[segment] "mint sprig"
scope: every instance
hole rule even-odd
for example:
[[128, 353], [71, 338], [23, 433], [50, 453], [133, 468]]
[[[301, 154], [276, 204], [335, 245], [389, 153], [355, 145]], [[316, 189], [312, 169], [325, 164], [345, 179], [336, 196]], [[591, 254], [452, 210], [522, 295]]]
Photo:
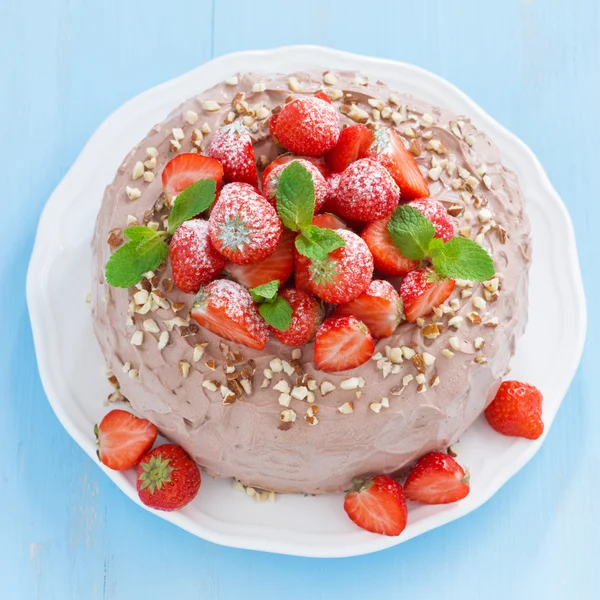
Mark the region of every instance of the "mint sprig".
[[323, 260], [327, 259], [329, 253], [345, 245], [345, 242], [341, 236], [331, 229], [316, 227], [318, 226], [310, 225], [302, 229], [301, 233], [296, 237], [295, 246], [299, 253], [313, 260]]
[[280, 285], [280, 280], [276, 279], [268, 282], [259, 286], [254, 287], [249, 290], [253, 298], [257, 303], [266, 302], [274, 302], [276, 296]]
[[427, 256], [430, 243], [434, 239], [435, 233], [434, 225], [416, 209], [413, 207], [403, 205], [396, 208], [387, 226], [393, 242], [401, 251], [406, 258], [413, 260], [422, 260]]
[[273, 280], [249, 290], [254, 300], [259, 304], [258, 309], [261, 315], [266, 322], [274, 328], [280, 331], [286, 331], [290, 326], [293, 313], [293, 309], [287, 300], [277, 294], [280, 284], [280, 280]]
[[177, 196], [172, 209], [169, 215], [168, 222], [169, 233], [174, 234], [177, 228], [184, 222], [194, 217], [208, 209], [214, 203], [216, 192], [216, 182], [211, 179], [204, 179], [196, 182], [186, 188]]

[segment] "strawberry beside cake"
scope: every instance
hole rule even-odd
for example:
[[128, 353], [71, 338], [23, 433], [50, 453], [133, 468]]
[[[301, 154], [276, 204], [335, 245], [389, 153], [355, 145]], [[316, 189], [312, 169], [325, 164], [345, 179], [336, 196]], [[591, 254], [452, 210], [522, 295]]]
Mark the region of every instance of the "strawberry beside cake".
[[[182, 448], [211, 476], [235, 478], [245, 485], [277, 492], [330, 493], [351, 490], [353, 478], [401, 474], [427, 454], [443, 450], [455, 442], [494, 399], [527, 321], [530, 245], [529, 226], [516, 176], [502, 166], [498, 149], [465, 118], [350, 72], [305, 72], [289, 75], [239, 74], [185, 102], [129, 153], [105, 193], [94, 234], [93, 323], [117, 390], [111, 399], [127, 399], [135, 411]], [[429, 471], [411, 479], [412, 497], [421, 498]], [[361, 493], [376, 490], [363, 483], [353, 493], [351, 510], [356, 511]], [[394, 485], [379, 481], [383, 493], [396, 493]], [[449, 477], [464, 477], [464, 470], [454, 466]]]

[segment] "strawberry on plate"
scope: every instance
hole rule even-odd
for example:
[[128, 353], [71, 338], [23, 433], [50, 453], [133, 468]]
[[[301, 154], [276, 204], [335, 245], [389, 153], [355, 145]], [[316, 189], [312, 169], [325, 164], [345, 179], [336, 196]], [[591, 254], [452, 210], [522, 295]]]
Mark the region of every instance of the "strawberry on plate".
[[344, 502], [344, 509], [352, 521], [361, 528], [371, 532], [389, 536], [399, 536], [405, 528], [407, 521], [407, 506], [401, 485], [393, 479], [386, 475], [379, 475], [370, 479], [354, 479], [353, 484], [353, 489], [347, 493]]
[[330, 210], [334, 207], [341, 178], [341, 173], [331, 173], [327, 179], [328, 191], [328, 195], [326, 205], [323, 210]]
[[505, 381], [500, 386], [494, 399], [484, 412], [488, 422], [495, 430], [504, 435], [521, 437], [534, 440], [539, 438], [545, 429], [542, 419], [542, 404], [543, 398], [541, 392], [534, 386], [516, 381]]
[[204, 179], [213, 179], [216, 183], [218, 187], [222, 180], [224, 175], [223, 167], [219, 161], [209, 157], [194, 153], [181, 153], [176, 156], [167, 163], [164, 168], [162, 174], [162, 186], [169, 203], [172, 204], [176, 196], [192, 184]]
[[158, 434], [156, 426], [146, 419], [139, 418], [124, 410], [114, 409], [108, 413], [94, 429], [97, 440], [98, 449], [97, 453], [100, 460], [104, 465], [114, 470], [124, 470], [134, 467], [145, 453], [151, 448]]
[[323, 213], [314, 216], [312, 220], [312, 225], [322, 228], [333, 229], [331, 230], [342, 229], [348, 229], [345, 224], [340, 218], [333, 214], [329, 213]]
[[466, 497], [469, 493], [469, 475], [450, 455], [440, 452], [432, 452], [419, 460], [411, 471], [404, 485], [404, 492], [407, 499], [426, 504], [446, 504], [458, 501]]
[[434, 308], [444, 303], [451, 294], [455, 286], [455, 281], [445, 279], [430, 268], [424, 267], [412, 271], [405, 276], [400, 287], [400, 293], [403, 303], [405, 317], [408, 322], [414, 323], [418, 318], [427, 316], [432, 313]]
[[201, 475], [198, 466], [182, 448], [173, 444], [164, 444], [154, 449], [143, 457], [139, 464], [137, 474], [137, 489], [140, 499], [145, 505], [158, 510], [167, 511], [172, 511], [181, 509], [194, 499], [201, 487]]
[[192, 219], [183, 223], [177, 228], [169, 245], [169, 251], [174, 283], [181, 291], [189, 293], [196, 293], [199, 289], [217, 277], [225, 266], [225, 258], [215, 249], [210, 241], [208, 222], [202, 219]]
[[281, 238], [283, 226], [274, 207], [268, 202], [249, 184], [241, 183], [231, 183], [224, 186], [218, 199], [213, 206], [209, 221], [209, 231], [212, 244], [227, 259], [237, 264], [250, 264], [260, 262], [275, 252]]
[[231, 341], [253, 348], [261, 350], [265, 348], [268, 340], [268, 328], [249, 292], [245, 287], [233, 281], [221, 279], [212, 282], [200, 289], [192, 308], [191, 315], [198, 324], [219, 336]]
[[441, 239], [445, 242], [449, 241], [454, 235], [455, 223], [454, 219], [450, 216], [442, 203], [436, 200], [429, 198], [423, 198], [409, 202], [408, 205], [418, 210], [435, 226], [435, 237]]
[[331, 171], [341, 173], [352, 163], [366, 154], [373, 140], [373, 132], [363, 124], [355, 124], [345, 128], [341, 132], [337, 143], [325, 156], [325, 160]]
[[320, 370], [334, 372], [347, 370], [360, 366], [370, 359], [374, 351], [374, 344], [373, 339], [366, 325], [351, 315], [329, 317], [322, 324], [317, 331], [314, 344], [314, 363]]
[[292, 288], [288, 288], [281, 291], [279, 296], [285, 299], [290, 305], [293, 311], [291, 322], [287, 330], [281, 331], [271, 327], [271, 332], [284, 344], [290, 346], [301, 346], [311, 341], [314, 337], [319, 326], [323, 320], [324, 313], [320, 302], [310, 295], [303, 291]]
[[240, 182], [247, 183], [256, 188], [258, 187], [258, 178], [254, 151], [249, 129], [238, 121], [223, 127], [216, 131], [211, 140], [207, 150], [207, 154], [220, 162], [223, 166], [225, 183]]
[[379, 161], [388, 171], [400, 189], [402, 202], [418, 198], [428, 197], [430, 193], [429, 186], [413, 156], [405, 146], [401, 137], [397, 131], [391, 128], [381, 127], [375, 131], [373, 142], [367, 151], [365, 157], [372, 158]]
[[353, 315], [367, 326], [373, 337], [378, 339], [387, 337], [393, 334], [401, 320], [403, 312], [401, 299], [394, 287], [386, 280], [373, 280], [362, 294], [350, 302], [338, 306], [335, 315]]
[[331, 98], [322, 90], [315, 92], [314, 96], [328, 103], [328, 104], [332, 104]]

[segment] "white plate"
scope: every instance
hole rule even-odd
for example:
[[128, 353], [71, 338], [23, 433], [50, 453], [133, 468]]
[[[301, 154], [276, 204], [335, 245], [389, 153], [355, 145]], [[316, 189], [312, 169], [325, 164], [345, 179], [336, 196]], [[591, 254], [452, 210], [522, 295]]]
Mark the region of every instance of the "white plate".
[[[28, 275], [27, 295], [40, 374], [51, 405], [65, 428], [86, 452], [96, 461], [93, 425], [108, 411], [102, 402], [110, 391], [102, 372], [103, 358], [92, 332], [89, 304], [84, 301], [90, 286], [92, 232], [105, 186], [111, 181], [124, 156], [181, 101], [239, 71], [268, 72], [291, 72], [304, 69], [353, 69], [388, 83], [392, 89], [410, 92], [428, 101], [467, 115], [494, 140], [502, 152], [505, 164], [518, 174], [532, 224], [535, 254], [531, 272], [530, 319], [526, 335], [520, 340], [511, 377], [536, 383], [544, 394], [545, 437], [575, 373], [583, 348], [586, 326], [586, 309], [572, 224], [564, 206], [532, 152], [455, 87], [435, 75], [411, 65], [310, 46], [301, 46], [226, 55], [142, 94], [126, 103], [101, 125], [47, 203], [40, 221]], [[354, 526], [342, 511], [342, 496], [305, 497], [298, 495], [278, 496], [275, 503], [257, 503], [232, 489], [232, 480], [215, 481], [204, 475], [201, 492], [193, 503], [180, 512], [155, 514], [203, 538], [223, 545], [303, 556], [334, 557], [358, 555], [390, 547], [465, 515], [485, 502], [538, 451], [544, 438], [534, 442], [497, 435], [480, 419], [464, 436], [459, 445], [461, 463], [468, 465], [472, 473], [471, 494], [463, 501], [449, 506], [411, 506], [408, 526], [400, 537], [392, 538], [367, 533]], [[101, 468], [131, 499], [138, 502], [133, 472], [121, 473]]]

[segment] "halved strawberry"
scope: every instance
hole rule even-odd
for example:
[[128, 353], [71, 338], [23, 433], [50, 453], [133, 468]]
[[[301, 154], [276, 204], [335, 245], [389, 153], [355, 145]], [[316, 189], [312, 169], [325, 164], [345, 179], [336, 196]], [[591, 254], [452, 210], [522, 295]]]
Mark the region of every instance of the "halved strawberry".
[[331, 99], [324, 91], [320, 90], [321, 91], [317, 91], [314, 95], [315, 97], [325, 101], [326, 102], [330, 104], [332, 104], [332, 100]]
[[326, 371], [341, 371], [358, 367], [370, 359], [374, 351], [373, 339], [366, 325], [351, 315], [335, 316], [326, 319], [317, 331], [314, 344], [314, 361], [317, 368]]
[[440, 201], [429, 198], [424, 198], [410, 201], [408, 205], [418, 210], [435, 226], [435, 237], [441, 239], [445, 242], [449, 241], [454, 236], [455, 220], [450, 216], [445, 207]]
[[392, 128], [382, 127], [375, 131], [373, 142], [365, 154], [365, 156], [379, 161], [389, 172], [401, 190], [401, 201], [406, 201], [418, 198], [428, 197], [430, 193], [428, 184], [420, 170], [413, 155], [409, 152], [398, 132]]
[[258, 177], [254, 151], [249, 129], [238, 121], [223, 127], [216, 131], [211, 140], [207, 150], [208, 156], [218, 160], [223, 165], [225, 182], [244, 182], [258, 189]]
[[98, 446], [98, 456], [102, 463], [113, 470], [123, 470], [131, 468], [137, 465], [142, 456], [151, 448], [158, 434], [156, 426], [146, 419], [139, 418], [124, 410], [114, 409], [108, 413], [94, 429]]
[[320, 302], [310, 295], [300, 290], [292, 288], [288, 288], [281, 291], [279, 295], [289, 303], [293, 311], [291, 322], [287, 330], [283, 331], [270, 327], [272, 333], [284, 344], [290, 346], [301, 346], [311, 341], [314, 337], [319, 326], [323, 319], [323, 309]]
[[444, 279], [432, 269], [424, 267], [412, 271], [405, 276], [400, 287], [400, 293], [403, 303], [406, 321], [414, 323], [420, 317], [425, 317], [432, 313], [434, 308], [444, 303], [451, 294], [455, 286], [455, 281]]
[[221, 337], [240, 344], [260, 350], [265, 349], [268, 339], [268, 328], [261, 316], [248, 290], [239, 284], [229, 280], [216, 280], [201, 289], [196, 298], [191, 311], [191, 315], [197, 322], [201, 326]]
[[366, 154], [373, 140], [373, 132], [363, 124], [356, 124], [345, 128], [341, 132], [337, 144], [325, 156], [325, 160], [330, 169], [334, 172], [342, 172], [352, 163]]
[[232, 262], [227, 262], [225, 266], [225, 271], [231, 275], [237, 282], [243, 285], [247, 288], [253, 288], [273, 280], [279, 280], [282, 287], [285, 284], [292, 274], [294, 267], [294, 243], [296, 234], [284, 228], [280, 243], [274, 253], [261, 262], [247, 265], [239, 265]]
[[389, 536], [399, 536], [405, 528], [407, 521], [407, 506], [401, 485], [387, 475], [379, 475], [371, 479], [357, 479], [353, 481], [353, 489], [347, 493], [344, 502], [344, 509], [352, 521], [361, 528], [371, 532]]
[[402, 301], [396, 290], [387, 280], [373, 280], [362, 294], [350, 302], [338, 306], [335, 315], [353, 315], [367, 326], [374, 338], [384, 338], [393, 334], [402, 319]]
[[314, 216], [312, 220], [312, 225], [322, 228], [333, 229], [331, 230], [340, 229], [349, 229], [346, 225], [340, 218], [333, 214], [329, 213], [323, 213]]
[[419, 460], [411, 471], [404, 485], [404, 492], [407, 499], [426, 504], [444, 504], [456, 502], [466, 497], [470, 492], [469, 475], [450, 455], [440, 452], [432, 452]]
[[170, 203], [174, 202], [174, 198], [186, 188], [198, 181], [204, 179], [212, 179], [219, 185], [223, 179], [224, 173], [223, 167], [219, 161], [209, 157], [193, 153], [183, 153], [177, 155], [166, 164], [162, 173], [162, 185], [166, 196]]

